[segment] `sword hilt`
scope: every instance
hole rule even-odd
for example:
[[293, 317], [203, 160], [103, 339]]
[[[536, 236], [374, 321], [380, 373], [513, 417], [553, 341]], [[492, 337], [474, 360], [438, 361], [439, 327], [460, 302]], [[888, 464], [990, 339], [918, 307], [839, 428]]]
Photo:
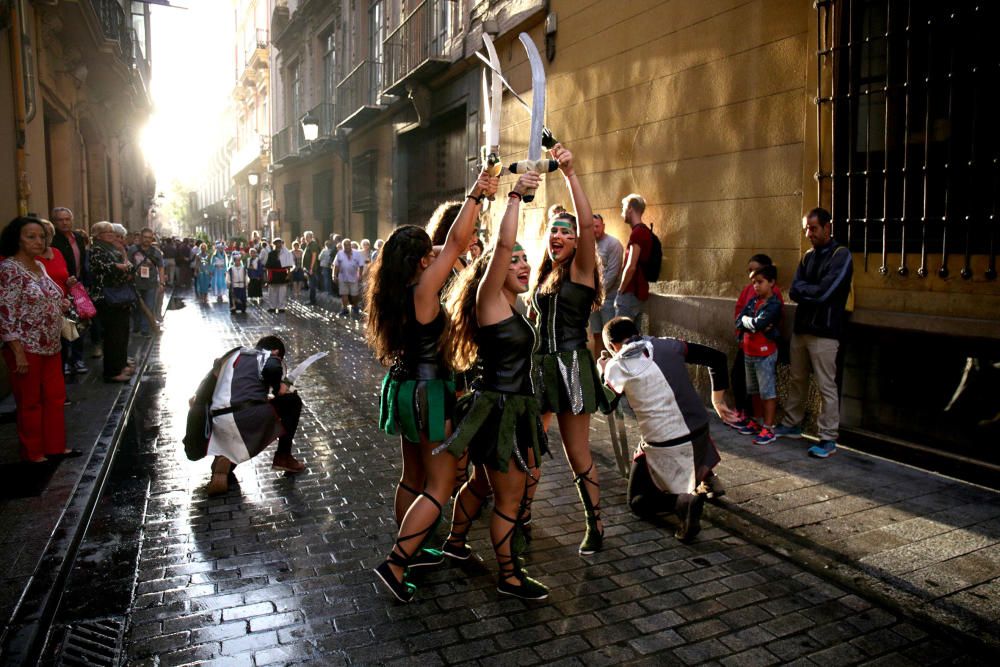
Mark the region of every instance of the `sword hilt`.
[[543, 127], [542, 132], [542, 136], [541, 141], [544, 148], [551, 150], [558, 142], [558, 141], [547, 127]]
[[[509, 171], [516, 174], [521, 174], [531, 172], [542, 174], [556, 171], [559, 166], [558, 161], [550, 159], [541, 159], [539, 160], [522, 160], [514, 163], [509, 166]], [[532, 202], [534, 198], [535, 190], [529, 190], [523, 195], [522, 200], [526, 203]]]
[[[496, 152], [491, 151], [487, 153], [487, 149], [484, 145], [481, 149], [481, 155], [482, 167], [490, 176], [499, 177], [504, 169]], [[487, 198], [490, 202], [495, 200], [495, 196], [491, 196]]]

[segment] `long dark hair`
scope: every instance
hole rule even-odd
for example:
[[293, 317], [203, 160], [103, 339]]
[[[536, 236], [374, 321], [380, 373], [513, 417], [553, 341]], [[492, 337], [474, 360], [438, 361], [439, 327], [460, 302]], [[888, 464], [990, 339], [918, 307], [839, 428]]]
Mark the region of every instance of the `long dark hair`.
[[[563, 282], [570, 279], [570, 270], [576, 254], [575, 248], [573, 254], [564, 261], [557, 265], [553, 262], [547, 250], [535, 274], [534, 287], [531, 293], [531, 301], [533, 302], [537, 294], [557, 294], [561, 289]], [[595, 252], [594, 281], [595, 291], [592, 304], [592, 310], [596, 310], [601, 307], [604, 297], [604, 288], [601, 277], [602, 271], [600, 257]], [[570, 220], [576, 227], [576, 218], [570, 214], [562, 214], [556, 217]]]
[[20, 238], [22, 229], [29, 224], [38, 224], [42, 229], [44, 234], [45, 229], [41, 219], [31, 216], [20, 216], [15, 218], [5, 226], [0, 234], [0, 256], [7, 257], [11, 257], [17, 254], [20, 249]]
[[450, 321], [450, 332], [443, 340], [442, 349], [446, 362], [457, 371], [466, 370], [474, 364], [478, 353], [478, 346], [475, 341], [475, 336], [478, 330], [478, 323], [476, 315], [476, 296], [479, 285], [485, 276], [493, 250], [492, 246], [465, 269], [452, 281], [443, 298], [444, 307]]
[[436, 208], [427, 225], [426, 230], [431, 239], [432, 244], [436, 246], [444, 245], [448, 234], [461, 209], [463, 201], [449, 201], [441, 204]]
[[371, 275], [367, 282], [366, 301], [370, 307], [366, 330], [367, 341], [379, 362], [386, 366], [391, 365], [404, 347], [406, 326], [410, 309], [407, 302], [409, 287], [415, 276], [420, 262], [432, 249], [430, 237], [423, 228], [412, 225], [405, 225], [395, 229], [386, 241], [370, 269]]

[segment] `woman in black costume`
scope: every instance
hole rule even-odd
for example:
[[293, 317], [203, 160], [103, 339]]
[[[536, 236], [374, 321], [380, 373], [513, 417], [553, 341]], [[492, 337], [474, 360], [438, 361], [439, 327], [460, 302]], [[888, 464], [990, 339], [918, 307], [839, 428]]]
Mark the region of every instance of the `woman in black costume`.
[[[515, 241], [522, 194], [538, 186], [538, 174], [522, 174], [509, 197], [494, 247], [458, 277], [445, 302], [452, 320], [452, 330], [445, 349], [454, 369], [466, 369], [478, 358], [482, 372], [471, 393], [462, 398], [458, 412], [465, 414], [452, 435], [437, 451], [448, 449], [456, 458], [468, 450], [473, 464], [484, 466], [496, 500], [489, 529], [498, 564], [498, 592], [524, 599], [539, 600], [547, 598], [548, 589], [521, 570], [512, 546], [525, 500], [528, 458], [538, 459], [547, 448], [532, 380], [532, 363], [535, 340], [533, 328], [513, 307], [516, 297], [528, 290], [530, 271], [525, 252]], [[456, 519], [446, 549], [467, 549], [464, 543], [471, 517], [467, 512], [462, 520], [459, 507], [479, 507], [479, 502], [466, 483], [456, 500]]]

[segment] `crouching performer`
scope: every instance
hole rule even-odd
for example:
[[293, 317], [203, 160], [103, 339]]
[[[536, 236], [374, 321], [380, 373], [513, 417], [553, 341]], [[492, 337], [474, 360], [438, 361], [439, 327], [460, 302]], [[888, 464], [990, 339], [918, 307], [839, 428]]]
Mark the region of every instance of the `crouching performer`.
[[226, 353], [215, 362], [213, 370], [203, 381], [192, 403], [192, 413], [199, 402], [208, 406], [206, 419], [210, 421], [210, 435], [207, 445], [207, 454], [213, 456], [211, 480], [207, 488], [208, 495], [219, 495], [228, 492], [229, 475], [233, 466], [255, 457], [274, 441], [279, 441], [272, 465], [273, 469], [293, 473], [301, 473], [306, 467], [293, 457], [291, 451], [292, 441], [297, 428], [303, 401], [291, 388], [293, 382], [285, 377], [284, 368], [285, 345], [276, 335], [262, 337], [253, 349], [237, 348]]
[[605, 354], [599, 362], [605, 382], [617, 395], [625, 395], [637, 418], [642, 438], [635, 452], [629, 475], [628, 502], [633, 512], [640, 517], [651, 517], [659, 513], [674, 512], [681, 523], [674, 536], [684, 542], [692, 540], [700, 530], [700, 519], [704, 501], [698, 487], [718, 495], [723, 493], [721, 484], [712, 471], [721, 458], [710, 436], [708, 414], [688, 375], [686, 364], [691, 363], [707, 366], [711, 377], [713, 406], [722, 420], [731, 421], [734, 415], [725, 402], [724, 394], [728, 386], [727, 362], [725, 354], [713, 348], [686, 342], [678, 339], [641, 336], [630, 318], [616, 317], [604, 326], [603, 335], [606, 348], [614, 353], [610, 358]]

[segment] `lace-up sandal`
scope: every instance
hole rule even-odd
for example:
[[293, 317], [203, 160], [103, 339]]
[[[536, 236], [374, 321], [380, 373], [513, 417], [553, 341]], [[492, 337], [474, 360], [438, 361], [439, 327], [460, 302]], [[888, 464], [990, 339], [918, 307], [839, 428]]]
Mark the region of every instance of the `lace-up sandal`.
[[[423, 529], [412, 534], [398, 537], [392, 550], [386, 560], [374, 569], [374, 572], [392, 594], [401, 602], [408, 602], [412, 600], [416, 591], [416, 586], [406, 580], [406, 570], [411, 567], [416, 556], [419, 555], [420, 547], [427, 535], [431, 533], [435, 526], [442, 510], [441, 505], [431, 496], [425, 493], [418, 495], [425, 497], [437, 508], [438, 516]], [[402, 579], [397, 579], [390, 565], [395, 565], [404, 569], [404, 573]], [[403, 544], [416, 539], [418, 546], [411, 553], [404, 548]]]
[[451, 495], [451, 498], [456, 499], [462, 488], [469, 480], [468, 454], [467, 453], [457, 462], [461, 465], [464, 461], [464, 467], [459, 468], [456, 473], [455, 482]]
[[[511, 527], [500, 541], [494, 544], [494, 548], [498, 565], [498, 582], [497, 589], [500, 594], [527, 600], [545, 600], [549, 594], [547, 587], [527, 575], [521, 568], [519, 559], [511, 553], [504, 555], [499, 552], [505, 543], [511, 542], [518, 525], [517, 521], [501, 513], [494, 507], [493, 514], [502, 520], [510, 523]], [[517, 584], [510, 583], [510, 579], [515, 579]]]
[[[481, 516], [482, 507], [487, 497], [481, 496], [470, 486], [466, 485], [467, 491], [479, 501], [477, 509], [471, 515], [461, 499], [461, 493], [455, 496], [455, 510], [451, 530], [442, 550], [444, 555], [455, 560], [468, 560], [472, 554], [472, 550], [467, 544], [467, 536], [473, 522]], [[462, 518], [458, 517], [460, 511]]]
[[593, 463], [584, 473], [578, 474], [574, 481], [584, 507], [586, 522], [586, 530], [584, 538], [580, 545], [579, 550], [580, 555], [591, 555], [601, 550], [603, 546], [604, 531], [597, 526], [600, 519], [600, 503], [594, 504], [590, 496], [588, 484], [592, 486], [599, 491], [601, 485], [589, 477], [593, 467]]

